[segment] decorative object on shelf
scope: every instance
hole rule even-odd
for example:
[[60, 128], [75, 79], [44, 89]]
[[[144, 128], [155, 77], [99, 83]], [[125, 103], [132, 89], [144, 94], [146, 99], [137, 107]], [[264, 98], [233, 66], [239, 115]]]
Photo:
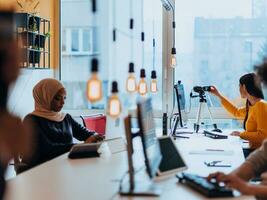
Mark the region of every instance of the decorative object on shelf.
[[45, 33], [43, 36], [42, 34], [36, 35], [35, 40], [35, 44], [39, 44], [37, 45], [41, 48], [45, 48], [45, 42], [48, 37], [49, 39], [51, 35], [50, 32]]
[[147, 94], [148, 90], [147, 88], [147, 84], [145, 80], [146, 76], [145, 69], [141, 69], [140, 72], [140, 79], [138, 89], [139, 94], [143, 96]]
[[130, 33], [131, 45], [130, 49], [131, 53], [131, 63], [130, 61], [129, 65], [128, 74], [129, 72], [128, 78], [126, 82], [126, 90], [130, 93], [132, 93], [136, 91], [136, 81], [134, 68], [133, 55], [134, 50], [132, 49], [134, 48], [133, 43], [133, 31], [134, 27], [133, 10], [133, 0], [130, 0], [130, 23], [129, 21]]
[[98, 77], [98, 61], [95, 57], [91, 62], [91, 78], [88, 80], [87, 85], [87, 99], [92, 103], [94, 103], [100, 100], [101, 100], [102, 96], [102, 83]]
[[140, 71], [140, 80], [138, 86], [138, 91], [140, 95], [144, 96], [148, 92], [147, 88], [147, 84], [145, 79], [146, 77], [144, 65], [144, 44], [145, 40], [144, 23], [144, 7], [143, 9], [144, 4], [144, 0], [141, 0], [141, 28], [142, 30], [141, 35], [142, 51], [142, 69]]
[[29, 13], [36, 15], [36, 13], [39, 13], [39, 9], [40, 1], [38, 0], [16, 0], [16, 2], [20, 10], [20, 12], [24, 12]]
[[[122, 109], [121, 108], [121, 104], [120, 100], [118, 96], [118, 83], [117, 81], [113, 81], [112, 83], [111, 96], [109, 97], [108, 104], [108, 109], [107, 113], [110, 117], [115, 118], [117, 118], [120, 114]], [[113, 64], [114, 74], [116, 78], [116, 65], [117, 55], [116, 36], [116, 5], [115, 1], [117, 0], [113, 0], [113, 29], [112, 33], [113, 45]]]
[[168, 11], [172, 10], [172, 22], [173, 38], [173, 45], [171, 51], [170, 62], [170, 66], [174, 68], [176, 67], [177, 63], [176, 56], [175, 39], [175, 30], [176, 26], [175, 17], [175, 12], [174, 7], [169, 0], [161, 0], [162, 2], [163, 7]]
[[32, 49], [29, 50], [29, 62], [35, 64], [35, 63], [39, 63], [40, 61], [40, 48], [37, 46], [33, 46]]
[[22, 50], [22, 55], [20, 61], [20, 66], [24, 68], [50, 69], [50, 21], [41, 17], [28, 13], [15, 13], [15, 23], [16, 21], [15, 31], [20, 42], [19, 45]]
[[114, 118], [116, 118], [120, 115], [121, 111], [121, 103], [119, 98], [117, 94], [118, 94], [119, 90], [118, 92], [118, 85], [117, 81], [113, 81], [112, 83], [112, 87], [111, 92], [112, 93], [108, 101], [108, 115]]

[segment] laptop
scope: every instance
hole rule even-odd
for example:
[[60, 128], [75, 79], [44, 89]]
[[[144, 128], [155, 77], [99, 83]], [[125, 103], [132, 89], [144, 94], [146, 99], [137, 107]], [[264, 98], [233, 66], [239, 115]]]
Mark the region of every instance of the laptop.
[[187, 167], [182, 157], [172, 139], [172, 138], [167, 136], [158, 138], [156, 136], [156, 130], [154, 121], [152, 103], [152, 98], [147, 99], [142, 101], [138, 103], [138, 122], [140, 130], [144, 152], [148, 173], [152, 179], [155, 175], [155, 174], [159, 175], [163, 175], [175, 173], [183, 171], [188, 168]]

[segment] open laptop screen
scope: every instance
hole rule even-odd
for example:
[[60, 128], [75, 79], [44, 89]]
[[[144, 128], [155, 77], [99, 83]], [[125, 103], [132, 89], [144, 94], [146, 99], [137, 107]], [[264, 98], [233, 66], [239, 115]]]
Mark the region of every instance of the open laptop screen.
[[150, 178], [153, 178], [156, 174], [158, 170], [162, 157], [160, 149], [160, 146], [156, 136], [155, 125], [153, 115], [152, 103], [150, 98], [146, 99], [144, 99], [139, 102], [137, 107], [138, 109], [138, 121], [140, 129], [140, 133], [141, 135], [144, 152], [145, 160], [146, 167]]

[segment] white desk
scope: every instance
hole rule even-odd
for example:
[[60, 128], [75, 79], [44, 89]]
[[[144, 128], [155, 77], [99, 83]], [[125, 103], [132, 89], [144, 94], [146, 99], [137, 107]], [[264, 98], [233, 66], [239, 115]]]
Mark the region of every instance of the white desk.
[[[118, 181], [127, 169], [127, 161], [126, 152], [117, 153], [112, 155], [107, 149], [100, 158], [94, 158], [74, 160], [69, 160], [66, 154], [24, 173], [9, 181], [5, 199], [10, 200], [73, 200], [85, 199], [96, 200], [121, 199], [146, 199], [143, 197], [136, 198], [120, 197], [117, 193], [119, 185]], [[219, 170], [229, 171], [241, 164], [244, 160], [240, 143], [237, 138], [231, 138], [228, 140], [215, 140], [207, 138], [203, 136], [195, 136], [190, 139], [178, 139], [177, 144], [189, 167], [189, 171], [200, 174], [205, 175], [210, 172], [218, 170], [218, 168], [207, 168], [203, 163], [205, 160], [222, 159], [226, 158], [231, 160], [233, 167], [229, 168], [220, 168]], [[178, 184], [176, 178], [173, 176], [164, 180], [155, 181], [161, 188], [163, 192], [159, 199], [164, 199], [168, 200], [175, 199], [183, 199], [194, 200], [205, 199], [205, 197], [182, 185]], [[193, 150], [207, 149], [208, 148], [220, 148], [233, 151], [233, 155], [229, 156], [221, 155], [222, 156], [189, 154]], [[246, 197], [242, 196], [234, 199], [254, 199], [254, 197]]]

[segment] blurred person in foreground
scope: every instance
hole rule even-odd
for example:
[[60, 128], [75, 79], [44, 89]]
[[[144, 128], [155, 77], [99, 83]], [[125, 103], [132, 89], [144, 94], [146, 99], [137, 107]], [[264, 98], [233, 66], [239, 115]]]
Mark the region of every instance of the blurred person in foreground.
[[[251, 153], [243, 164], [239, 167], [230, 173], [226, 174], [222, 172], [211, 173], [208, 177], [209, 180], [214, 179], [218, 182], [223, 182], [227, 187], [238, 190], [243, 194], [248, 195], [253, 195], [260, 199], [267, 199], [267, 140], [264, 140], [260, 148]], [[256, 68], [257, 73], [261, 80], [263, 84], [263, 93], [267, 94], [266, 93], [267, 80], [267, 60], [265, 60], [264, 63]], [[261, 180], [260, 184], [252, 184], [248, 182], [252, 179], [260, 176]], [[266, 120], [267, 123], [267, 119]]]
[[14, 115], [9, 112], [7, 107], [8, 95], [9, 89], [11, 84], [14, 83], [19, 73], [19, 68], [18, 59], [19, 55], [18, 44], [14, 38], [13, 25], [14, 25], [13, 21], [14, 15], [13, 11], [0, 11], [0, 199], [2, 199], [4, 194], [5, 188], [5, 178], [4, 178], [6, 169], [10, 160], [16, 157], [21, 153], [26, 156], [29, 156], [30, 152], [31, 146], [30, 140], [29, 140], [31, 132], [29, 127], [25, 127], [22, 123], [21, 119]]

